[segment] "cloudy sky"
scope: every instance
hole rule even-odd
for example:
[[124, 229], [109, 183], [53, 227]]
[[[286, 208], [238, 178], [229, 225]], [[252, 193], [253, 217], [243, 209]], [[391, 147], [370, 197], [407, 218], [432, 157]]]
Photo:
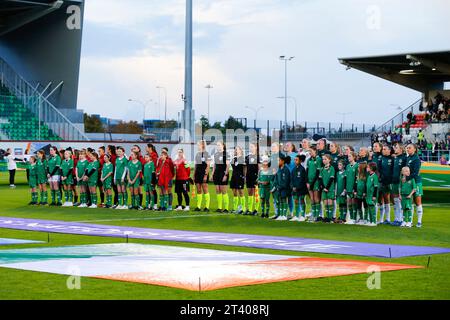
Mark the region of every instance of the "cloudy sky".
[[[277, 58], [282, 54], [296, 57], [289, 65], [289, 94], [297, 99], [299, 106], [299, 121], [339, 121], [343, 118], [336, 112], [350, 112], [346, 122], [365, 123], [381, 123], [396, 113], [398, 105], [406, 107], [420, 97], [420, 93], [354, 70], [347, 71], [338, 61], [338, 57], [353, 57], [442, 50], [450, 50], [450, 0], [194, 0], [194, 108], [198, 115], [207, 113], [207, 84], [211, 84], [211, 117], [213, 121], [223, 120], [229, 116], [254, 118], [254, 113], [245, 108], [265, 106], [258, 119], [282, 120], [284, 116], [284, 103], [277, 96], [284, 95], [284, 64]], [[167, 87], [168, 101], [168, 117], [175, 119], [182, 106], [181, 96], [184, 86], [184, 22], [185, 0], [86, 0], [78, 107], [90, 113], [98, 113], [112, 118], [142, 120], [142, 108], [128, 101], [129, 97], [146, 101], [152, 99], [147, 110], [147, 118], [164, 117], [163, 91], [160, 109], [158, 86]], [[294, 107], [291, 102], [288, 117], [294, 120]]]

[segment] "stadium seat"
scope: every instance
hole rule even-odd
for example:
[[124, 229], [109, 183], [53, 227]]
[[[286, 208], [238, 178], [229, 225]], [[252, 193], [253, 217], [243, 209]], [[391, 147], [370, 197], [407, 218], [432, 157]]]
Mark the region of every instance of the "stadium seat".
[[[0, 117], [3, 121], [0, 125], [0, 130], [12, 140], [38, 140], [39, 136], [39, 119], [14, 96], [9, 91], [6, 87], [0, 85]], [[41, 124], [40, 131], [40, 140], [57, 141], [62, 139], [51, 131], [46, 124]]]

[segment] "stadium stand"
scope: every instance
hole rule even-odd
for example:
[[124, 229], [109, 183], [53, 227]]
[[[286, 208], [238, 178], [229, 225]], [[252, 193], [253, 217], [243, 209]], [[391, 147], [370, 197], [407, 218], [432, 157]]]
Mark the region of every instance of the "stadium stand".
[[[10, 139], [13, 140], [37, 140], [39, 136], [39, 121], [30, 110], [25, 107], [5, 86], [0, 86], [0, 121], [0, 131]], [[52, 141], [63, 140], [54, 133], [46, 124], [41, 123], [40, 130], [40, 136], [42, 140]]]

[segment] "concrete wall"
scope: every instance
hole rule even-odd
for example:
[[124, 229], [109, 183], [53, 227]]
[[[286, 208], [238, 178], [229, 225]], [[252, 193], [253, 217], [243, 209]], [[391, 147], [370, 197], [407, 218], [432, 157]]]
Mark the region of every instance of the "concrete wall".
[[54, 93], [49, 100], [73, 122], [83, 123], [82, 113], [76, 113], [81, 49], [82, 29], [69, 30], [66, 23], [70, 15], [66, 13], [68, 5], [79, 5], [83, 15], [84, 1], [80, 3], [76, 2], [65, 1], [61, 8], [18, 29], [0, 37], [0, 56], [20, 75], [33, 84], [41, 83], [41, 91], [49, 82], [53, 82], [48, 93], [62, 81], [64, 81], [64, 85]]

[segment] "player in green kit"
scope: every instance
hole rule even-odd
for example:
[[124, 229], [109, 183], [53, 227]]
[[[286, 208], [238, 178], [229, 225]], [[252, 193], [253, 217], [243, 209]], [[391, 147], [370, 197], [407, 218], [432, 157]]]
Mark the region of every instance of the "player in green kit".
[[128, 209], [128, 199], [125, 199], [126, 191], [126, 182], [127, 168], [128, 160], [124, 155], [125, 151], [123, 147], [118, 147], [116, 150], [117, 156], [115, 166], [114, 178], [114, 182], [117, 187], [119, 195], [118, 196], [118, 206], [114, 209], [123, 210]]
[[346, 174], [344, 160], [339, 160], [338, 165], [338, 171], [336, 174], [336, 190], [337, 204], [339, 207], [339, 218], [338, 223], [342, 223], [346, 221], [347, 207], [346, 182]]
[[139, 155], [138, 152], [131, 152], [131, 161], [128, 162], [127, 168], [128, 176], [127, 176], [130, 189], [131, 199], [132, 204], [131, 205], [131, 209], [139, 210], [139, 192], [140, 184], [142, 169], [142, 164], [138, 159]]
[[30, 189], [31, 197], [31, 201], [28, 205], [37, 205], [38, 203], [38, 195], [37, 191], [38, 181], [38, 177], [37, 168], [36, 157], [32, 156], [31, 155], [27, 169], [29, 170], [29, 174], [28, 181]]
[[400, 196], [400, 185], [401, 171], [404, 166], [406, 166], [406, 156], [404, 147], [401, 143], [397, 143], [393, 145], [394, 152], [394, 156], [393, 154], [394, 159], [392, 180], [391, 189], [391, 197], [394, 204], [394, 211], [395, 219], [392, 225], [396, 226], [400, 226], [403, 220]]
[[89, 154], [91, 162], [90, 161], [88, 165], [85, 172], [84, 181], [86, 181], [88, 185], [89, 189], [90, 196], [91, 202], [91, 206], [88, 207], [92, 209], [98, 208], [97, 207], [97, 187], [99, 174], [99, 168], [100, 166], [98, 158], [99, 157], [97, 153], [96, 152], [92, 152]]
[[47, 205], [48, 203], [47, 180], [47, 162], [46, 158], [45, 153], [43, 150], [39, 150], [37, 154], [36, 170], [37, 172], [37, 182], [39, 186], [40, 196], [40, 200], [39, 205]]
[[318, 220], [321, 204], [320, 185], [319, 180], [319, 176], [320, 170], [322, 166], [322, 160], [317, 154], [317, 149], [313, 146], [309, 149], [310, 157], [307, 163], [307, 185], [310, 197], [312, 210], [312, 216], [309, 222], [314, 222]]
[[350, 215], [350, 219], [356, 220], [357, 206], [357, 201], [355, 196], [356, 188], [356, 181], [358, 170], [358, 164], [356, 161], [357, 155], [354, 151], [350, 151], [347, 156], [348, 160], [348, 163], [345, 170], [346, 182], [346, 188], [345, 186], [347, 197], [347, 207]]
[[80, 203], [79, 208], [86, 208], [87, 206], [87, 190], [88, 186], [86, 181], [84, 180], [85, 174], [88, 164], [88, 162], [86, 158], [86, 150], [82, 149], [79, 154], [79, 158], [76, 167], [76, 174], [77, 184], [79, 188], [80, 199]]
[[103, 190], [103, 192], [106, 196], [106, 203], [105, 208], [112, 208], [112, 184], [113, 180], [114, 168], [113, 164], [111, 162], [111, 156], [108, 154], [104, 154], [104, 163], [101, 172], [101, 182]]
[[47, 175], [48, 180], [50, 184], [52, 202], [50, 206], [62, 206], [61, 199], [61, 193], [59, 183], [60, 183], [61, 173], [60, 166], [61, 168], [61, 159], [59, 155], [58, 151], [56, 147], [52, 146], [50, 149], [50, 156], [48, 160]]
[[147, 154], [144, 158], [145, 160], [145, 164], [143, 170], [143, 175], [144, 183], [143, 183], [146, 194], [146, 205], [144, 209], [145, 210], [152, 210], [154, 204], [153, 193], [152, 177], [155, 172], [155, 167], [154, 163], [151, 158], [151, 156]]
[[411, 228], [412, 226], [412, 199], [413, 195], [416, 191], [417, 186], [414, 179], [408, 179], [410, 175], [410, 170], [407, 166], [402, 168], [402, 176], [400, 182], [400, 194], [401, 204], [403, 212], [403, 221], [400, 227], [404, 227]]
[[262, 156], [262, 165], [260, 170], [259, 170], [257, 182], [258, 183], [259, 195], [261, 203], [261, 218], [269, 218], [270, 204], [270, 191], [272, 188], [272, 184], [274, 176], [274, 170], [269, 167], [269, 156]]
[[61, 164], [61, 182], [64, 189], [65, 201], [63, 205], [65, 207], [69, 207], [73, 206], [73, 194], [72, 190], [73, 180], [73, 170], [74, 164], [71, 151], [67, 150], [64, 153], [64, 159]]
[[410, 175], [406, 180], [414, 179], [416, 184], [416, 191], [414, 194], [414, 201], [416, 206], [417, 216], [417, 223], [416, 227], [421, 228], [422, 226], [422, 219], [423, 213], [422, 198], [423, 194], [422, 179], [420, 175], [421, 161], [417, 153], [417, 146], [414, 144], [409, 144], [406, 149], [407, 153], [407, 165], [410, 169]]
[[377, 226], [376, 219], [376, 211], [375, 206], [378, 198], [379, 186], [379, 181], [377, 173], [377, 164], [373, 162], [368, 165], [367, 170], [368, 173], [366, 185], [366, 202], [368, 207], [369, 219], [370, 223], [366, 226]]
[[[358, 170], [353, 194], [353, 198], [356, 203], [356, 208], [351, 212], [350, 219], [346, 220], [346, 224], [364, 224], [367, 219], [368, 213], [366, 199], [367, 170], [367, 162], [362, 162], [358, 164]], [[362, 215], [364, 211], [364, 216]]]
[[328, 223], [332, 222], [333, 214], [333, 209], [336, 192], [335, 183], [335, 172], [334, 168], [331, 164], [333, 158], [328, 154], [324, 154], [323, 159], [323, 166], [320, 171], [319, 179], [321, 186], [322, 194], [322, 198], [324, 202], [324, 206], [326, 210], [326, 217], [323, 221]]

